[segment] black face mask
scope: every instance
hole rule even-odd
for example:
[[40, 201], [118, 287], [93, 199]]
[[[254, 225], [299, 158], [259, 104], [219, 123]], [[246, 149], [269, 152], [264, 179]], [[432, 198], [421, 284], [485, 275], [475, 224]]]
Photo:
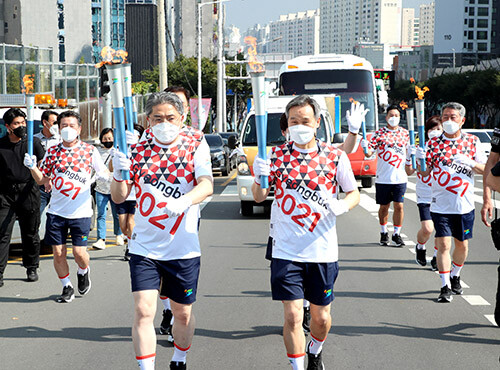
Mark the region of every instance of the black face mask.
[[102, 143], [104, 147], [108, 149], [112, 147], [114, 143], [113, 141], [107, 141], [109, 142], [104, 142]]
[[26, 126], [19, 126], [11, 132], [15, 135], [20, 138], [22, 138], [26, 135], [27, 131], [27, 130]]

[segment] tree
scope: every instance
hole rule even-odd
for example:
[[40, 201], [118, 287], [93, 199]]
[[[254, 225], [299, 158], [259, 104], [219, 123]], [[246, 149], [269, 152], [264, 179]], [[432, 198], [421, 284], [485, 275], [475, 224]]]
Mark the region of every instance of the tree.
[[7, 74], [6, 83], [7, 93], [10, 94], [17, 94], [21, 93], [21, 79], [20, 72], [16, 67], [12, 66], [8, 70]]

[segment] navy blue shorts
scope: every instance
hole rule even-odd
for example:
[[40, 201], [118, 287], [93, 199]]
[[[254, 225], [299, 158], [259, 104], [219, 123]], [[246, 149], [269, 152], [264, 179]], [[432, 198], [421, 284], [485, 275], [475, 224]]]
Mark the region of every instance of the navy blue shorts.
[[266, 252], [265, 257], [266, 259], [271, 261], [272, 259], [272, 254], [273, 242], [273, 238], [269, 236], [268, 241], [268, 243], [266, 247]]
[[383, 184], [375, 183], [376, 191], [376, 203], [380, 205], [386, 205], [392, 202], [397, 202], [404, 203], [404, 195], [406, 191], [407, 183], [399, 184]]
[[426, 221], [431, 220], [430, 205], [429, 203], [418, 203], [417, 205], [419, 210], [420, 220], [421, 221]]
[[296, 262], [273, 258], [271, 262], [271, 278], [272, 296], [273, 300], [295, 300], [304, 298], [316, 305], [325, 306], [331, 303], [334, 298], [333, 290], [334, 284], [338, 274], [338, 262], [328, 263], [310, 263]]
[[136, 206], [136, 201], [134, 200], [130, 200], [119, 204], [115, 204], [115, 207], [117, 214], [135, 214]]
[[175, 302], [182, 304], [190, 304], [195, 302], [200, 268], [200, 257], [166, 261], [155, 260], [139, 255], [132, 254], [129, 262], [132, 291], [153, 290], [159, 290], [161, 282], [162, 295], [167, 296]]
[[436, 232], [435, 237], [444, 237], [451, 236], [460, 241], [471, 239], [473, 235], [473, 228], [475, 216], [473, 209], [472, 211], [466, 214], [442, 214], [431, 212], [432, 218]]
[[66, 245], [68, 230], [70, 231], [73, 246], [86, 247], [88, 242], [88, 236], [90, 231], [91, 219], [90, 217], [85, 218], [71, 219], [65, 218], [57, 215], [46, 213], [46, 223], [45, 244], [50, 246], [61, 245]]

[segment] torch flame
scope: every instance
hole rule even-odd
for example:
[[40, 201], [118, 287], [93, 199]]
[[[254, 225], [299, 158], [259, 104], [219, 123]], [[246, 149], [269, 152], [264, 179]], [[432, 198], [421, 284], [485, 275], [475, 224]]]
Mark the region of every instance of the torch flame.
[[245, 43], [250, 45], [248, 49], [248, 56], [249, 60], [248, 63], [253, 72], [262, 72], [264, 71], [264, 67], [263, 63], [258, 60], [257, 55], [257, 45], [256, 38], [251, 36], [247, 36], [244, 40]]
[[424, 98], [424, 94], [429, 91], [429, 88], [425, 86], [422, 89], [417, 86], [415, 86], [415, 91], [417, 95], [419, 100], [425, 99]]
[[24, 87], [21, 92], [28, 94], [32, 92], [34, 88], [34, 74], [30, 74], [32, 75], [24, 75], [23, 80], [22, 78]]
[[101, 49], [101, 55], [102, 61], [95, 65], [96, 68], [100, 68], [104, 65], [109, 64], [107, 65], [126, 63], [128, 54], [125, 50], [115, 50], [108, 46], [106, 46]]
[[349, 97], [349, 101], [352, 103], [356, 104], [360, 103], [351, 97], [350, 99]]
[[402, 101], [403, 102], [399, 102], [401, 103], [399, 104], [402, 109], [405, 110], [409, 107], [408, 106], [406, 102]]
[[415, 80], [412, 76], [410, 79], [410, 82], [414, 84], [415, 82]]

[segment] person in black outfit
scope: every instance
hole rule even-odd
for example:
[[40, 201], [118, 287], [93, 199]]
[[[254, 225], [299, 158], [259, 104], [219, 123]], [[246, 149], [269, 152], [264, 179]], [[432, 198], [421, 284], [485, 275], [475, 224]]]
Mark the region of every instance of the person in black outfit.
[[[40, 193], [39, 188], [33, 179], [29, 170], [23, 164], [24, 157], [28, 149], [28, 145], [26, 133], [26, 114], [18, 108], [11, 108], [5, 112], [3, 118], [7, 131], [7, 135], [0, 139], [0, 166], [1, 170], [0, 183], [0, 287], [4, 285], [3, 276], [8, 261], [10, 241], [14, 223], [17, 215], [21, 233], [23, 257], [23, 265], [27, 270], [27, 280], [33, 282], [38, 280], [37, 269], [39, 265], [40, 241], [38, 233], [40, 222]], [[33, 153], [40, 162], [44, 155], [44, 150], [39, 139], [33, 138]]]

